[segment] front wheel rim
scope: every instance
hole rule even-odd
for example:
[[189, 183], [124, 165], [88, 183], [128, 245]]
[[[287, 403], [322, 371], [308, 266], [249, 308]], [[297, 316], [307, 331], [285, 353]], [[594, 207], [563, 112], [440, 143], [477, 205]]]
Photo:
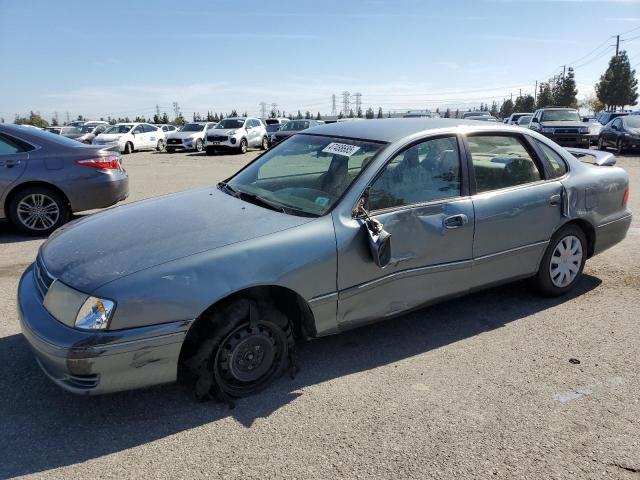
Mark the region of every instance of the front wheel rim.
[[58, 221], [60, 217], [60, 210], [58, 205], [50, 196], [43, 194], [32, 194], [25, 197], [18, 203], [17, 210], [17, 215], [19, 220], [26, 228], [36, 231], [44, 231], [53, 227]]
[[241, 144], [241, 151], [242, 153], [246, 153], [247, 149], [247, 145], [246, 141], [243, 140]]
[[196, 143], [196, 151], [198, 151], [199, 152], [203, 150], [203, 145], [201, 140], [197, 140]]
[[561, 239], [553, 250], [550, 261], [549, 269], [551, 281], [556, 287], [561, 288], [569, 286], [577, 278], [582, 262], [583, 254], [582, 243], [579, 238], [573, 235], [569, 235]]

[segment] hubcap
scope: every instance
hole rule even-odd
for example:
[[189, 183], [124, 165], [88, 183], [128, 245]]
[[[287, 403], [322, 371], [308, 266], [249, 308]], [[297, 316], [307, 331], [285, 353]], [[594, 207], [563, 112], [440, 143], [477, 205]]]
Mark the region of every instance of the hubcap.
[[572, 283], [575, 279], [579, 271], [582, 261], [583, 254], [581, 241], [575, 236], [570, 235], [561, 239], [556, 246], [550, 260], [550, 275], [552, 283], [557, 287], [563, 288]]
[[17, 214], [20, 221], [23, 225], [32, 230], [39, 231], [47, 230], [57, 223], [60, 216], [59, 208], [56, 202], [50, 197], [44, 194], [31, 194], [22, 199], [19, 203], [17, 209]]

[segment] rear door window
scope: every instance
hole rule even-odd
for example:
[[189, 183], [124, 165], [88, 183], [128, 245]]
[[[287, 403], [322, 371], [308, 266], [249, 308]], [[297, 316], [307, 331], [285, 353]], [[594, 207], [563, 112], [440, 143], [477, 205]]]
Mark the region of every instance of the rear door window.
[[552, 178], [557, 178], [563, 176], [567, 171], [567, 167], [565, 162], [562, 158], [557, 152], [547, 145], [539, 140], [533, 139], [533, 140], [542, 152], [543, 155], [546, 160], [551, 168], [551, 172]]

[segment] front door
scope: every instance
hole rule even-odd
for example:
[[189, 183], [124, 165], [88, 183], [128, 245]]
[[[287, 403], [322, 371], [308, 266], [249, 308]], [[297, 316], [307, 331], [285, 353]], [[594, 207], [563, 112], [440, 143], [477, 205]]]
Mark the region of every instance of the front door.
[[367, 207], [372, 217], [382, 223], [386, 231], [391, 234], [391, 262], [384, 268], [378, 267], [372, 260], [369, 250], [367, 233], [360, 219], [342, 220], [335, 215], [338, 252], [338, 321], [343, 329], [397, 314], [422, 305], [433, 300], [465, 292], [469, 286], [474, 224], [474, 213], [471, 199], [466, 193], [466, 179], [461, 166], [460, 141], [455, 135], [425, 140], [414, 144], [395, 155], [370, 185]]
[[499, 134], [488, 133], [467, 136], [468, 149], [472, 159], [472, 179], [476, 180], [473, 201], [475, 215], [475, 231], [473, 247], [472, 287], [483, 287], [511, 279], [532, 275], [537, 271], [539, 262], [550, 238], [561, 223], [562, 207], [562, 183], [553, 177], [564, 175], [562, 159], [558, 156], [558, 175], [550, 167], [545, 170], [545, 161], [537, 155], [536, 148], [543, 156], [548, 151], [548, 156], [553, 154], [549, 146], [535, 140], [530, 140], [540, 144], [535, 148], [519, 134]]

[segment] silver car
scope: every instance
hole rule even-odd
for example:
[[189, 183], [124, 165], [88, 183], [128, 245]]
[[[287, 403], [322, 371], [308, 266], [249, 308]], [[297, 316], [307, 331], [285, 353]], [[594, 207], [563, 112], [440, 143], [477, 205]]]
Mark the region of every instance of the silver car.
[[47, 235], [70, 219], [72, 213], [111, 206], [128, 196], [128, 176], [121, 164], [121, 155], [109, 148], [88, 146], [71, 139], [39, 130], [2, 123], [0, 127], [0, 219], [7, 218], [19, 229], [30, 234]]
[[175, 131], [167, 134], [166, 143], [166, 150], [168, 153], [172, 153], [179, 149], [190, 150], [194, 150], [200, 152], [204, 150], [204, 141], [208, 130], [213, 128], [218, 124], [215, 122], [195, 122], [184, 125], [179, 131]]
[[401, 314], [425, 305], [517, 279], [531, 277], [544, 295], [563, 295], [578, 283], [586, 260], [623, 240], [631, 223], [631, 213], [627, 207], [628, 174], [616, 166], [612, 153], [574, 150], [582, 160], [538, 133], [520, 128], [474, 121], [438, 119], [383, 119], [325, 125], [312, 128], [281, 142], [220, 184], [126, 205], [78, 221], [55, 232], [41, 248], [35, 263], [26, 270], [19, 283], [18, 306], [23, 332], [46, 375], [63, 388], [79, 394], [104, 393], [185, 379], [192, 382], [198, 396], [226, 399], [251, 394], [263, 388], [292, 365], [291, 354], [297, 341], [336, 333]]

